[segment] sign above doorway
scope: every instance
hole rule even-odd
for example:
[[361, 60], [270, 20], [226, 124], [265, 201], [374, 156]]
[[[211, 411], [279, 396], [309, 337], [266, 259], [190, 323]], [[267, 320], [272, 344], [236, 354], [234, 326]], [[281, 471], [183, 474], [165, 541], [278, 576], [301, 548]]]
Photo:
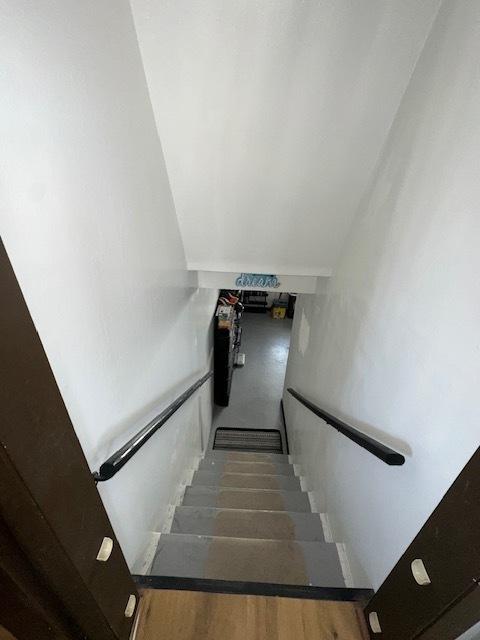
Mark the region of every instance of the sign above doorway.
[[281, 284], [276, 275], [270, 274], [241, 273], [236, 279], [235, 282], [236, 286], [241, 287], [266, 288], [278, 288]]
[[203, 288], [236, 290], [264, 290], [276, 292], [314, 293], [323, 289], [328, 281], [328, 277], [316, 276], [309, 275], [305, 276], [284, 274], [264, 274], [257, 272], [251, 273], [236, 271], [200, 271], [191, 270], [189, 273], [191, 286]]

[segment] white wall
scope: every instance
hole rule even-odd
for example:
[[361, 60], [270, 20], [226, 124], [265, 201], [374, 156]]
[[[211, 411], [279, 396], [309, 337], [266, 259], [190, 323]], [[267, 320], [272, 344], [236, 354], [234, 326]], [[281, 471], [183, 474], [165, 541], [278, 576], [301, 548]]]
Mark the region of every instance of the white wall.
[[[190, 288], [182, 243], [140, 57], [129, 5], [126, 0], [43, 0], [33, 3], [22, 0], [1, 3], [2, 59], [0, 121], [2, 145], [0, 231], [91, 468], [95, 468], [147, 420], [208, 369], [211, 354], [210, 327], [216, 292]], [[138, 568], [151, 531], [157, 529], [185, 468], [206, 442], [211, 419], [211, 399], [208, 385], [177, 414], [115, 478], [98, 487], [131, 567]]]
[[190, 269], [307, 275], [330, 275], [361, 196], [366, 187], [413, 68], [439, 4], [439, 0], [265, 0], [232, 1], [218, 0], [131, 0], [153, 104]]
[[330, 514], [337, 539], [348, 542], [357, 580], [378, 587], [480, 443], [478, 389], [480, 376], [479, 339], [480, 303], [479, 275], [480, 271], [480, 164], [480, 4], [475, 0], [450, 0], [443, 5], [401, 105], [370, 190], [363, 203], [327, 292], [298, 298], [286, 382], [321, 405], [407, 455], [404, 467], [389, 467], [313, 417], [287, 393], [285, 399], [291, 446], [320, 502]]

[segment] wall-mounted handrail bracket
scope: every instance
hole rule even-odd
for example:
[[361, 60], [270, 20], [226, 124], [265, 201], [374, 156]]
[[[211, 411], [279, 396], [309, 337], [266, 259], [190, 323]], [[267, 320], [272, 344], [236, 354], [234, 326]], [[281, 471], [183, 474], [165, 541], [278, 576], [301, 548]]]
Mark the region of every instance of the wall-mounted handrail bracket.
[[167, 407], [144, 427], [134, 436], [106, 460], [100, 467], [99, 472], [93, 472], [93, 477], [96, 482], [106, 481], [113, 477], [163, 425], [186, 401], [189, 397], [209, 379], [213, 376], [213, 371], [209, 371], [178, 397]]
[[323, 410], [292, 388], [286, 390], [301, 403], [316, 415], [345, 436], [380, 459], [388, 465], [396, 466], [403, 465], [405, 461], [405, 457], [400, 453], [381, 443]]

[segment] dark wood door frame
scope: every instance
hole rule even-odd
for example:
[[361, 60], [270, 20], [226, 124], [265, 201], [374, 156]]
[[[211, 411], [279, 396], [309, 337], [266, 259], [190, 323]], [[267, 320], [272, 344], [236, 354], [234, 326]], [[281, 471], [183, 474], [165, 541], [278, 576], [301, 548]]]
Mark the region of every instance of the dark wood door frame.
[[[139, 596], [99, 495], [85, 458], [4, 247], [0, 241], [0, 289], [1, 299], [0, 322], [0, 514], [4, 531], [4, 540], [10, 539], [24, 558], [23, 568], [25, 576], [30, 566], [30, 581], [24, 582], [23, 589], [32, 589], [30, 595], [36, 611], [45, 611], [45, 602], [49, 603], [49, 615], [59, 617], [50, 637], [90, 638], [94, 640], [128, 640], [133, 618], [125, 617], [125, 607], [131, 595]], [[15, 635], [17, 610], [9, 607], [7, 601], [0, 601], [0, 624]], [[107, 562], [99, 562], [96, 557], [104, 537], [113, 539], [113, 551]], [[4, 580], [13, 579], [12, 566], [7, 570], [9, 553], [0, 554], [0, 574]], [[32, 634], [18, 639], [43, 637], [32, 628]], [[45, 601], [38, 600], [40, 592]]]
[[[376, 614], [381, 631], [371, 632], [371, 637], [380, 640], [453, 640], [480, 620], [480, 447], [471, 458], [367, 606], [365, 611], [367, 619]], [[427, 575], [418, 576], [420, 583], [415, 579], [414, 568], [420, 560]]]
[[18, 545], [4, 521], [0, 519], [0, 618], [3, 624], [8, 626], [8, 630], [19, 640], [26, 638], [34, 637], [40, 640], [49, 640], [53, 638], [61, 640], [66, 640], [72, 637], [80, 637], [80, 631], [73, 621], [68, 619], [60, 601], [54, 596], [49, 587], [42, 579]]
[[477, 581], [471, 585], [460, 597], [450, 604], [441, 615], [426, 628], [421, 633], [418, 638], [422, 640], [456, 640], [458, 637], [477, 623], [480, 617], [480, 586]]

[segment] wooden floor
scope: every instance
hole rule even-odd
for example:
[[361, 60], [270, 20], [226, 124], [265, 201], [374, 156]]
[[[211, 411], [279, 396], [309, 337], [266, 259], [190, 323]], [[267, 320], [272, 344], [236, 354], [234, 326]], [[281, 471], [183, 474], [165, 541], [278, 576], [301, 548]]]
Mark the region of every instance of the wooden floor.
[[232, 595], [170, 590], [144, 590], [142, 598], [135, 640], [366, 640], [368, 636], [359, 605], [352, 603], [258, 596]]
[[16, 638], [6, 629], [1, 625], [0, 626], [0, 640], [16, 640]]

